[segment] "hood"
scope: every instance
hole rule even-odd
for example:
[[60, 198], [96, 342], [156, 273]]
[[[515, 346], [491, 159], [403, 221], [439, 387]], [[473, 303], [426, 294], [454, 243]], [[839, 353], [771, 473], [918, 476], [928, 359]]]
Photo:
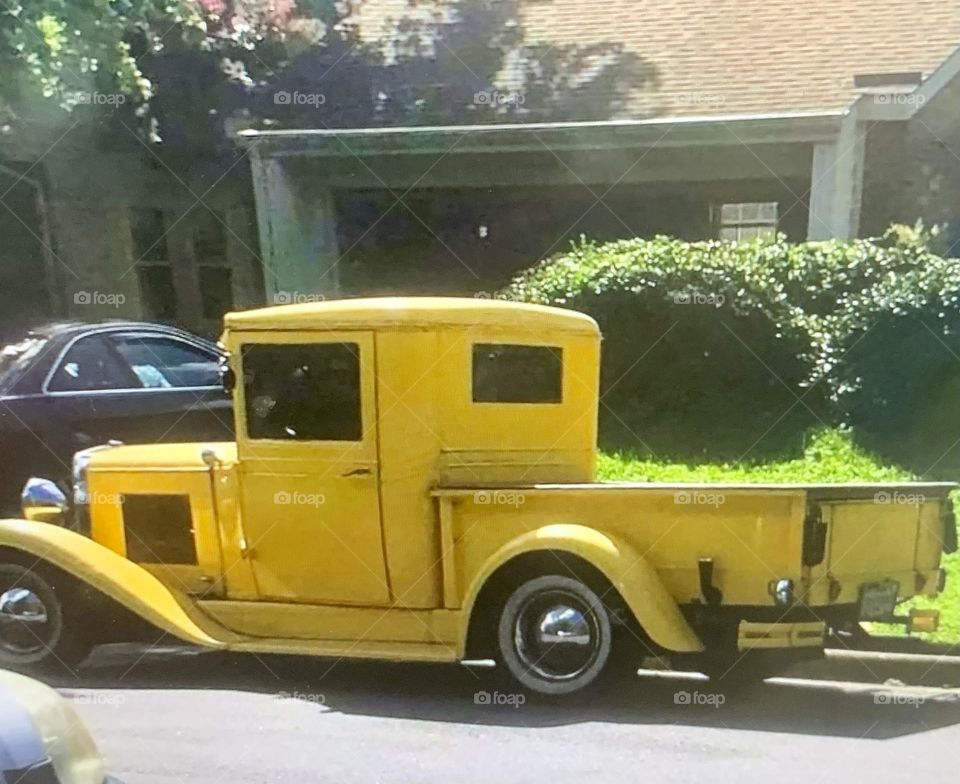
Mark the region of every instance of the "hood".
[[234, 442], [198, 442], [192, 443], [126, 445], [116, 446], [96, 451], [90, 458], [89, 471], [150, 470], [209, 470], [203, 456], [205, 452], [212, 451], [221, 463], [229, 465], [236, 462], [237, 449]]

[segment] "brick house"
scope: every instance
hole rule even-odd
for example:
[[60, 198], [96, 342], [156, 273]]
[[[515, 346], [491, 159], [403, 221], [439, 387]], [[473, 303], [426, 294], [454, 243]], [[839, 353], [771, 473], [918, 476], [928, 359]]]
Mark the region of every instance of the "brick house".
[[[620, 0], [599, 5], [582, 0], [510, 0], [518, 2], [525, 38], [552, 46], [613, 42], [645, 64], [647, 77], [606, 105], [610, 109], [551, 121], [528, 121], [522, 113], [497, 124], [346, 129], [253, 127], [236, 134], [240, 157], [230, 167], [198, 164], [177, 175], [135, 143], [123, 151], [105, 149], [94, 125], [71, 122], [28, 137], [0, 137], [0, 332], [33, 318], [140, 317], [171, 321], [214, 335], [222, 310], [317, 295], [334, 296], [387, 292], [468, 293], [496, 288], [514, 274], [583, 234], [601, 239], [667, 233], [690, 239], [751, 236], [779, 230], [794, 239], [878, 235], [891, 221], [946, 223], [949, 242], [960, 240], [960, 52], [960, 6], [923, 0], [908, 7], [894, 2], [731, 0], [710, 4], [681, 1], [639, 4]], [[401, 0], [366, 0], [356, 20], [363, 39], [374, 43], [400, 16], [430, 8]], [[478, 101], [468, 79], [448, 89], [469, 89], [462, 102]], [[338, 77], [336, 64], [315, 85], [319, 91]]]
[[[844, 1], [795, 3], [747, 0], [707, 4], [679, 1], [639, 4], [623, 0], [598, 5], [579, 0], [521, 0], [519, 7], [525, 36], [555, 44], [615, 41], [644, 60], [653, 73], [608, 116], [549, 122], [512, 121], [493, 125], [350, 129], [296, 128], [246, 129], [237, 137], [251, 152], [267, 296], [282, 300], [319, 293], [330, 296], [389, 291], [465, 293], [489, 289], [583, 233], [598, 238], [671, 234], [686, 238], [747, 237], [779, 230], [796, 240], [877, 235], [893, 221], [947, 223], [950, 241], [960, 240], [960, 124], [957, 120], [960, 103], [960, 7], [926, 0], [913, 4]], [[407, 6], [402, 0], [371, 0], [363, 5], [360, 30], [370, 41]]]

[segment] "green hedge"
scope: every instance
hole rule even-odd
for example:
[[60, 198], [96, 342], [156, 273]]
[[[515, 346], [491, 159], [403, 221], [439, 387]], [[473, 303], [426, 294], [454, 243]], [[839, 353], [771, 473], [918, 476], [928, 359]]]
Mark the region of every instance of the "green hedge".
[[[788, 243], [784, 237], [743, 243], [716, 241], [689, 243], [664, 236], [599, 244], [585, 240], [517, 277], [500, 295], [514, 299], [572, 307], [594, 315], [604, 332], [602, 435], [609, 446], [631, 446], [674, 457], [708, 456], [712, 459], [760, 458], [795, 448], [811, 425], [847, 423], [857, 426], [888, 452], [899, 448], [914, 435], [918, 416], [912, 401], [923, 399], [925, 406], [939, 405], [934, 398], [954, 376], [960, 380], [960, 342], [957, 338], [960, 277], [957, 261], [935, 255], [933, 233], [896, 226], [879, 240]], [[954, 437], [960, 438], [959, 416]]]

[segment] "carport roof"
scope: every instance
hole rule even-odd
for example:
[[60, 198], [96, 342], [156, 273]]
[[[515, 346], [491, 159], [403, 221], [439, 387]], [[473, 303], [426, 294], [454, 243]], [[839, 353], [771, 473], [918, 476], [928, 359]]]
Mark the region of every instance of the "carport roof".
[[827, 141], [835, 138], [846, 110], [802, 112], [761, 115], [725, 115], [572, 122], [507, 123], [474, 125], [418, 126], [335, 129], [244, 129], [235, 134], [242, 144], [271, 155], [313, 155], [343, 157], [371, 155], [482, 153], [517, 151], [626, 149], [646, 146], [735, 145], [771, 142], [806, 142]]

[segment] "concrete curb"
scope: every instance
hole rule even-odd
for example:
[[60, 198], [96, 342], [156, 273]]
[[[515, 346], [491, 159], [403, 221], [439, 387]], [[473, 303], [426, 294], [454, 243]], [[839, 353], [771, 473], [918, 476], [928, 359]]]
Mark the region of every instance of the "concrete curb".
[[795, 678], [875, 684], [894, 683], [941, 688], [951, 688], [960, 687], [960, 656], [951, 656], [871, 651], [829, 649], [823, 658], [799, 663], [787, 668], [781, 673], [777, 673], [777, 677]]

